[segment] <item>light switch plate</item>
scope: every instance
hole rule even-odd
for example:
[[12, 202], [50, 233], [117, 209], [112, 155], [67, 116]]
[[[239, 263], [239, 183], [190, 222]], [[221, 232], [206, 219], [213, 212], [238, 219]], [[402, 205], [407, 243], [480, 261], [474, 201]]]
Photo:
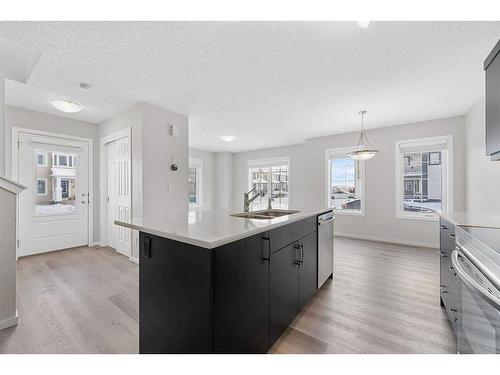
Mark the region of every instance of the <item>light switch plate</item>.
[[179, 192], [180, 190], [180, 184], [168, 184], [168, 191], [171, 192]]

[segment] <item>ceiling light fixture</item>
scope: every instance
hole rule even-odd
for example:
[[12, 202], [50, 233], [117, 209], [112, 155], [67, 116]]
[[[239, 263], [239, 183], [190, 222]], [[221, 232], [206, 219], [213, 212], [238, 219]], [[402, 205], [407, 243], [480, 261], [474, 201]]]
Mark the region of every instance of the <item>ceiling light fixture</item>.
[[371, 21], [356, 21], [357, 25], [362, 28], [367, 29], [369, 26]]
[[52, 99], [50, 103], [54, 107], [60, 111], [67, 113], [76, 113], [82, 110], [83, 106], [78, 103], [69, 100], [63, 99]]
[[358, 113], [361, 115], [361, 130], [357, 145], [355, 150], [347, 154], [349, 157], [356, 160], [367, 160], [379, 154], [379, 150], [366, 147], [368, 146], [372, 146], [368, 140], [366, 133], [364, 129], [364, 115], [368, 112], [365, 110], [363, 110]]
[[235, 140], [237, 138], [233, 135], [222, 135], [219, 137], [222, 141], [227, 142], [231, 142]]

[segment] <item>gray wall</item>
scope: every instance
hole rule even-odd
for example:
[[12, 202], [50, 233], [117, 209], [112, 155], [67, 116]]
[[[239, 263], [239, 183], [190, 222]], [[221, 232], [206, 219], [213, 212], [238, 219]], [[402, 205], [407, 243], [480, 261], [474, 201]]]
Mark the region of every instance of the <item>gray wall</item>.
[[213, 152], [192, 148], [189, 148], [189, 158], [192, 158], [202, 160], [203, 164], [202, 179], [202, 205], [203, 205], [202, 209], [210, 209], [216, 206], [217, 202], [216, 167], [216, 154]]
[[485, 116], [484, 107], [485, 103], [483, 98], [469, 110], [465, 117], [465, 148], [467, 157], [466, 170], [466, 205], [467, 211], [476, 211], [484, 213], [500, 214], [500, 199], [498, 199], [500, 188], [500, 162], [491, 161], [486, 155], [485, 142]]
[[[189, 122], [188, 117], [147, 104], [143, 104], [143, 183], [143, 216], [151, 216], [169, 213], [177, 215], [185, 214], [187, 223], [188, 201], [188, 130]], [[178, 170], [173, 172], [170, 167], [172, 154], [176, 154]], [[175, 125], [178, 133], [176, 137], [169, 135], [169, 124]], [[179, 184], [179, 191], [169, 191], [168, 184]]]
[[[396, 212], [395, 191], [395, 142], [400, 140], [421, 138], [451, 134], [453, 136], [454, 158], [453, 164], [454, 210], [463, 210], [465, 198], [464, 121], [463, 117], [455, 117], [411, 124], [368, 130], [368, 136], [371, 143], [381, 150], [381, 154], [365, 163], [365, 216], [337, 215], [336, 226], [336, 232], [350, 235], [360, 238], [366, 238], [429, 246], [437, 246], [439, 242], [438, 226], [436, 222], [412, 219], [398, 219], [394, 216]], [[325, 188], [326, 184], [325, 149], [351, 146], [356, 143], [358, 132], [339, 135], [308, 140], [306, 144], [306, 161], [307, 204], [313, 206], [326, 205]]]
[[234, 179], [233, 178], [234, 167], [233, 169], [233, 154], [229, 152], [217, 152], [215, 158], [216, 156], [216, 179], [217, 183], [216, 187], [217, 197], [217, 207], [221, 208], [228, 209], [232, 207], [233, 186]]
[[99, 240], [99, 157], [98, 152], [99, 146], [97, 128], [96, 124], [75, 120], [20, 108], [11, 106], [5, 106], [5, 133], [6, 141], [5, 145], [6, 173], [7, 176], [12, 176], [12, 127], [16, 127], [55, 133], [66, 135], [93, 139], [94, 143], [92, 152], [93, 156], [94, 180], [94, 197], [93, 201], [94, 207], [93, 219], [94, 223], [94, 241]]

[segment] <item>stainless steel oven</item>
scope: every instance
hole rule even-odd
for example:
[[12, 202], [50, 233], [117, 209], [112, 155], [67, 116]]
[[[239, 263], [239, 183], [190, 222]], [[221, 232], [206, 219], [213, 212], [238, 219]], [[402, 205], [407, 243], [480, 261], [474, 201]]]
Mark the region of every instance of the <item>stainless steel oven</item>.
[[500, 284], [499, 280], [500, 272], [500, 254], [479, 240], [469, 232], [457, 228], [457, 245], [452, 254], [452, 263], [457, 277], [460, 282], [457, 311], [457, 344], [459, 353], [472, 353], [476, 354], [485, 353], [500, 353]]

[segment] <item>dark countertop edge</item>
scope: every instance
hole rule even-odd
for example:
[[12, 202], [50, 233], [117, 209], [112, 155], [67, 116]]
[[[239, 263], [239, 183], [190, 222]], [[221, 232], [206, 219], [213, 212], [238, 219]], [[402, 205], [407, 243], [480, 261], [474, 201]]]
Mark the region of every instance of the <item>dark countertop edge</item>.
[[271, 224], [267, 226], [250, 230], [226, 239], [222, 239], [211, 242], [188, 237], [170, 232], [166, 237], [165, 232], [151, 228], [145, 228], [142, 226], [129, 223], [120, 222], [115, 220], [114, 223], [118, 225], [142, 232], [177, 241], [208, 249], [213, 249], [235, 241], [239, 240], [261, 233], [304, 219], [314, 216], [317, 216], [334, 210], [331, 208], [320, 209], [309, 214], [304, 214], [292, 217], [294, 214], [290, 215], [289, 220]]

